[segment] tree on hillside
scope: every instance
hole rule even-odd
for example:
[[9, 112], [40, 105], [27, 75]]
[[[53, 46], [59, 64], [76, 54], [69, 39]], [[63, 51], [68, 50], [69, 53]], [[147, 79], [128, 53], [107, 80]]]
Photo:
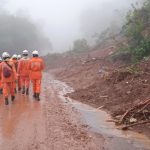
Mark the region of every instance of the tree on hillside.
[[81, 52], [89, 49], [89, 47], [87, 41], [88, 40], [83, 39], [79, 39], [75, 41], [74, 40], [73, 47], [73, 51], [77, 52]]
[[22, 50], [27, 49], [30, 51], [34, 49], [42, 50], [41, 51], [41, 52], [45, 50], [51, 49], [51, 44], [48, 38], [47, 39], [34, 23], [27, 18], [25, 17], [14, 16], [9, 14], [3, 13], [1, 14], [0, 15], [0, 51], [4, 51], [6, 50], [12, 54], [13, 53], [20, 53]]
[[[129, 40], [128, 41], [129, 45], [127, 48], [131, 54], [135, 59], [135, 60], [139, 60], [146, 56], [150, 55], [150, 0], [145, 0], [142, 7], [141, 8], [137, 8], [134, 4], [133, 6], [132, 4], [133, 10], [128, 12], [126, 24], [123, 27], [123, 31], [125, 35], [126, 36], [127, 36]], [[139, 3], [135, 4], [138, 5], [138, 4]]]

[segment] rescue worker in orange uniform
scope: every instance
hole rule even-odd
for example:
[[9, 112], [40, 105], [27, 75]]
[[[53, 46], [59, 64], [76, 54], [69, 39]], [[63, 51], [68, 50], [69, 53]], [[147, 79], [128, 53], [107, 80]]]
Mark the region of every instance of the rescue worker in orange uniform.
[[39, 57], [39, 54], [37, 50], [34, 50], [32, 53], [33, 57], [29, 62], [30, 78], [30, 79], [32, 82], [33, 86], [33, 90], [34, 94], [33, 96], [36, 100], [40, 101], [41, 84], [42, 76], [42, 72], [44, 69], [44, 64], [43, 60]]
[[[21, 83], [21, 79], [19, 73], [18, 75], [18, 91], [21, 91], [21, 87], [22, 87]], [[21, 55], [17, 55], [18, 64], [19, 66], [19, 62], [21, 58]]]
[[[18, 55], [14, 54], [11, 59], [12, 62], [14, 63], [16, 71], [17, 72], [18, 65], [18, 61], [17, 56]], [[17, 88], [16, 90], [17, 85], [17, 81], [14, 81], [14, 89], [17, 94]]]
[[29, 86], [30, 82], [29, 73], [29, 67], [28, 69], [29, 64], [29, 60], [30, 60], [28, 56], [28, 51], [26, 50], [23, 51], [23, 56], [20, 60], [18, 66], [18, 73], [20, 77], [21, 81], [22, 90], [22, 94], [25, 94], [26, 92], [26, 95], [29, 95]]
[[3, 61], [0, 65], [0, 74], [1, 80], [3, 84], [3, 93], [5, 100], [5, 105], [8, 105], [9, 104], [9, 100], [8, 99], [11, 94], [11, 99], [13, 102], [15, 98], [14, 85], [14, 81], [18, 80], [17, 79], [17, 76], [15, 67], [14, 63], [10, 60], [10, 56], [9, 53], [5, 52], [2, 55]]
[[17, 55], [15, 54], [14, 54], [11, 59], [12, 62], [14, 63], [16, 71], [17, 71], [18, 63]]
[[21, 55], [17, 55], [17, 59], [20, 60], [22, 58]]
[[[1, 78], [0, 79], [0, 94], [2, 94], [3, 88]], [[0, 65], [2, 62], [2, 58], [0, 56]]]

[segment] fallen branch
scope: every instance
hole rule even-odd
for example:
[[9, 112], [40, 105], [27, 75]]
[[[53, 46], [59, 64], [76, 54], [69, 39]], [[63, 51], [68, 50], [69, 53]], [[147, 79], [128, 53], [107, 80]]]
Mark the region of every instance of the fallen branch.
[[143, 108], [138, 111], [138, 113], [143, 111], [149, 104], [150, 106], [150, 100]]
[[129, 125], [125, 125], [127, 126], [122, 127], [122, 130], [126, 130], [130, 127], [131, 127], [144, 124], [150, 123], [150, 120], [146, 120], [148, 121], [138, 122], [140, 123], [136, 123]]
[[118, 123], [118, 120], [115, 120], [109, 119], [105, 121], [108, 122]]
[[130, 109], [125, 112], [120, 121], [120, 123], [124, 123], [123, 122], [125, 118], [129, 113], [137, 108], [144, 106], [150, 103], [150, 99], [146, 100], [144, 102], [140, 102], [140, 103], [134, 106]]
[[103, 108], [104, 106], [105, 105], [101, 106], [95, 109], [99, 110]]

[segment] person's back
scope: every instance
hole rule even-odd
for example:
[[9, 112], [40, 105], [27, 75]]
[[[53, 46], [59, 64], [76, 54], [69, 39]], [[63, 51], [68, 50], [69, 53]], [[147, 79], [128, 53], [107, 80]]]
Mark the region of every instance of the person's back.
[[26, 92], [26, 95], [29, 95], [29, 87], [30, 83], [29, 74], [30, 73], [29, 69], [28, 65], [29, 67], [29, 62], [30, 60], [28, 56], [28, 52], [29, 51], [25, 50], [23, 52], [23, 58], [20, 59], [18, 65], [18, 76], [20, 77], [22, 90], [22, 94], [25, 94]]
[[1, 79], [3, 86], [3, 94], [5, 98], [5, 104], [7, 105], [9, 104], [8, 97], [9, 99], [9, 95], [11, 95], [11, 99], [13, 102], [15, 98], [14, 87], [14, 83], [17, 79], [16, 69], [15, 68], [14, 63], [10, 60], [10, 56], [9, 53], [5, 52], [2, 55], [4, 61], [0, 64], [0, 73]]
[[[2, 83], [14, 82], [14, 81], [17, 77], [15, 67], [12, 61], [6, 61], [8, 62], [5, 61], [1, 63], [0, 68], [1, 79]], [[5, 73], [6, 71], [5, 70], [7, 70], [8, 73], [9, 71], [9, 73], [11, 75], [6, 75], [4, 74], [9, 74], [7, 73]]]
[[33, 57], [30, 61], [29, 63], [30, 77], [31, 80], [39, 79], [39, 81], [42, 77], [42, 72], [44, 68], [44, 64], [42, 59], [38, 57]]
[[12, 62], [13, 62], [16, 70], [17, 72], [18, 64], [17, 55], [15, 54], [11, 57], [13, 58], [9, 60]]
[[23, 76], [24, 77], [29, 77], [29, 69], [28, 68], [30, 59], [28, 58], [24, 58], [24, 57], [20, 59], [18, 65], [18, 72], [21, 77]]
[[33, 56], [33, 57], [29, 62], [30, 78], [32, 82], [33, 86], [33, 90], [34, 94], [33, 97], [39, 101], [40, 99], [39, 95], [40, 95], [41, 90], [41, 86], [42, 72], [44, 69], [44, 63], [42, 59], [40, 58], [39, 57], [38, 50], [37, 52], [36, 50], [32, 52]]

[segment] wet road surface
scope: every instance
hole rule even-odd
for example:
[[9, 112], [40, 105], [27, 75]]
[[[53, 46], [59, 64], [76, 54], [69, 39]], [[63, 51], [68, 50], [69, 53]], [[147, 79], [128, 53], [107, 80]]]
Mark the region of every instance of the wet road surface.
[[10, 150], [8, 149], [14, 150], [33, 149], [37, 147], [41, 147], [41, 145], [45, 145], [45, 140], [46, 136], [45, 129], [45, 123], [42, 111], [43, 107], [43, 104], [32, 100], [31, 98], [23, 96], [19, 93], [14, 103], [9, 106], [5, 106], [4, 104], [1, 104], [0, 109], [0, 149], [5, 150]]
[[[103, 123], [106, 121], [104, 121], [97, 123], [100, 118], [97, 111], [92, 108], [70, 100], [66, 102], [66, 98], [62, 96], [65, 92], [69, 92], [73, 91], [61, 82], [54, 80], [47, 75], [45, 75], [45, 79], [47, 79], [43, 81], [43, 93], [41, 96], [41, 100], [42, 101], [38, 102], [33, 99], [31, 95], [28, 97], [18, 94], [16, 99], [14, 103], [9, 105], [10, 106], [5, 106], [1, 96], [0, 99], [0, 150], [80, 150], [134, 150], [149, 150], [149, 144], [148, 146], [149, 139], [143, 136], [130, 133], [125, 136], [125, 135], [113, 127]], [[135, 136], [130, 139], [130, 134]], [[100, 114], [104, 116], [106, 114]], [[140, 139], [137, 138], [140, 137]]]
[[100, 135], [96, 135], [87, 131], [87, 128], [79, 123], [78, 119], [76, 119], [76, 114], [70, 108], [66, 106], [61, 102], [57, 96], [57, 94], [50, 84], [48, 84], [46, 79], [43, 83], [43, 93], [41, 96], [41, 101], [39, 102], [34, 100], [31, 95], [28, 97], [18, 93], [16, 100], [8, 106], [5, 106], [1, 96], [0, 99], [0, 150], [68, 150], [89, 149], [96, 150], [103, 149], [103, 139]]

